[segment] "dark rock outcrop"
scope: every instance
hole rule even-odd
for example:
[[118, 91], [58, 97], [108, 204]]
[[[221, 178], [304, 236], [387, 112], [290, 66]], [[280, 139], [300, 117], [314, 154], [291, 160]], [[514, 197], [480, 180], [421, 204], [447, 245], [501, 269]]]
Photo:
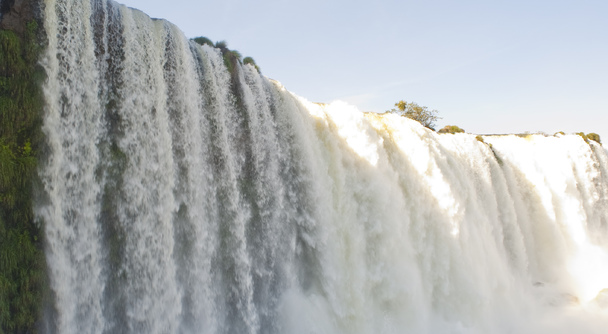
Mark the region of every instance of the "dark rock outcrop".
[[35, 0], [0, 0], [0, 29], [4, 29], [13, 31], [20, 36], [24, 35], [26, 28], [26, 24], [34, 19], [40, 18], [40, 11], [41, 1]]

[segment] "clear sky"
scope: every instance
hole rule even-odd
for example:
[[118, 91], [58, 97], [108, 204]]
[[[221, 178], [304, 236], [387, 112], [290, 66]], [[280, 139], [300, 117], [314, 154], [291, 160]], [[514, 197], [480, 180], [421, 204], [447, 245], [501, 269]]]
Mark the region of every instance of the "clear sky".
[[437, 125], [457, 125], [472, 133], [517, 133], [543, 131], [550, 134], [558, 131], [573, 132], [597, 132], [608, 145], [608, 0], [348, 0], [200, 0], [118, 0], [123, 4], [140, 9], [152, 17], [164, 18], [174, 23], [189, 37], [205, 36], [214, 41], [225, 40], [229, 47], [254, 58], [264, 75], [279, 81], [289, 90], [314, 102], [347, 101], [365, 111], [383, 112], [400, 100], [413, 101], [439, 111], [442, 118]]

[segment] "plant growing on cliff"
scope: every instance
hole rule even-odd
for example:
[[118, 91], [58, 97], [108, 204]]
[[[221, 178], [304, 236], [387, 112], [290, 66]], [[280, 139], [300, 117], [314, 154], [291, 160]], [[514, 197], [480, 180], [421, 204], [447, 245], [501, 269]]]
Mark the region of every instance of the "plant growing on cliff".
[[217, 41], [213, 46], [221, 51], [222, 55], [223, 55], [224, 63], [226, 67], [231, 74], [234, 74], [234, 69], [235, 71], [236, 64], [241, 62], [242, 55], [238, 51], [234, 50], [230, 50], [228, 47], [227, 42], [222, 40], [223, 41]]
[[460, 133], [465, 133], [465, 130], [457, 126], [453, 125], [446, 125], [446, 126], [439, 130], [438, 133], [447, 133], [451, 134]]
[[601, 141], [600, 136], [596, 133], [590, 133], [586, 134], [582, 132], [579, 132], [578, 135], [582, 137], [585, 142], [589, 143], [590, 140], [592, 140], [596, 142], [601, 145]]
[[440, 117], [437, 116], [438, 112], [437, 110], [431, 110], [425, 106], [421, 106], [414, 102], [408, 102], [401, 100], [395, 104], [395, 108], [385, 111], [388, 113], [394, 113], [414, 120], [419, 122], [424, 126], [434, 131], [435, 123]]
[[213, 47], [214, 45], [214, 43], [209, 39], [205, 37], [201, 36], [197, 37], [192, 39], [192, 40], [197, 43], [201, 45], [208, 45]]
[[255, 62], [252, 57], [245, 57], [243, 60], [241, 53], [236, 50], [230, 50], [226, 41], [218, 41], [214, 43], [208, 38], [203, 36], [198, 37], [191, 39], [198, 44], [202, 45], [206, 45], [217, 48], [221, 51], [224, 58], [224, 62], [226, 66], [231, 73], [234, 71], [234, 67], [236, 63], [249, 64], [255, 67], [258, 72], [260, 72], [260, 68]]
[[34, 20], [26, 24], [25, 32], [20, 35], [8, 30], [0, 30], [0, 333], [33, 333], [40, 314], [46, 287], [45, 260], [42, 248], [42, 229], [34, 220], [32, 209], [32, 187], [36, 175], [37, 153], [39, 149], [41, 114], [43, 103], [41, 84], [45, 73], [36, 63], [42, 48], [37, 41], [38, 25]]
[[589, 140], [592, 140], [596, 142], [601, 145], [601, 141], [600, 136], [596, 133], [589, 133], [586, 135]]
[[253, 66], [259, 73], [260, 71], [260, 69], [252, 57], [245, 57], [243, 60], [243, 64], [249, 64]]

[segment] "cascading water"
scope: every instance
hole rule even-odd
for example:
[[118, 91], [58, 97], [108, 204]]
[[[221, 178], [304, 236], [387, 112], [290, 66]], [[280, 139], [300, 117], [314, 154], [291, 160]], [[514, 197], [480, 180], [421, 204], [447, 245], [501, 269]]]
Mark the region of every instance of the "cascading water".
[[45, 27], [50, 45], [43, 63], [47, 73], [44, 127], [48, 151], [40, 169], [44, 193], [35, 208], [45, 226], [52, 302], [47, 309], [44, 331], [51, 333], [567, 333], [602, 333], [608, 324], [607, 298], [594, 299], [608, 284], [608, 157], [604, 148], [575, 136], [484, 137], [485, 144], [469, 134], [438, 135], [403, 117], [362, 113], [344, 104], [318, 105], [300, 99], [249, 66], [236, 65], [232, 73], [227, 70], [219, 50], [189, 42], [174, 25], [106, 0], [45, 0]]

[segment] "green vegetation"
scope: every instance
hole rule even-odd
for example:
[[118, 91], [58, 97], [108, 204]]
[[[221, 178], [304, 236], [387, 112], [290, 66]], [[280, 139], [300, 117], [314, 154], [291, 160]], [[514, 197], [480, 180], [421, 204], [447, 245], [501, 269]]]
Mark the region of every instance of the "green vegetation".
[[447, 133], [451, 134], [460, 133], [465, 133], [465, 130], [457, 126], [453, 125], [446, 125], [446, 126], [439, 130], [438, 133]]
[[402, 100], [394, 104], [396, 108], [385, 111], [388, 113], [394, 113], [399, 115], [404, 116], [417, 121], [426, 127], [434, 131], [435, 123], [440, 117], [437, 116], [438, 112], [437, 110], [430, 110], [425, 106], [421, 106], [414, 102], [407, 102]]
[[207, 45], [219, 49], [222, 53], [224, 60], [225, 65], [231, 74], [233, 73], [237, 62], [243, 64], [250, 64], [254, 66], [259, 73], [261, 71], [255, 62], [252, 57], [247, 57], [243, 59], [241, 53], [235, 50], [230, 50], [226, 41], [218, 41], [214, 43], [208, 38], [203, 36], [199, 36], [191, 40], [201, 45]]
[[214, 45], [214, 47], [219, 49], [224, 53], [229, 50], [227, 46], [227, 42], [223, 40], [221, 41], [217, 41]]
[[222, 53], [224, 59], [224, 63], [230, 73], [233, 73], [235, 68], [236, 62], [241, 62], [242, 55], [238, 51], [229, 49], [226, 41], [218, 41], [214, 44], [211, 40], [205, 37], [201, 36], [193, 39], [192, 40], [197, 43], [201, 45], [208, 45], [215, 48], [219, 49]]
[[599, 135], [595, 133], [588, 133], [586, 136], [588, 140], [591, 140], [596, 142], [601, 145], [601, 140]]
[[243, 64], [249, 64], [253, 66], [258, 72], [259, 73], [261, 72], [260, 69], [252, 57], [245, 57], [243, 60]]
[[601, 145], [601, 140], [599, 135], [595, 133], [591, 133], [585, 134], [582, 132], [577, 133], [577, 135], [581, 136], [585, 141], [585, 142], [589, 143], [590, 140], [594, 141]]
[[199, 37], [193, 38], [192, 40], [197, 43], [201, 45], [205, 45], [214, 46], [214, 43], [209, 39], [205, 37], [201, 36]]
[[38, 39], [38, 24], [34, 21], [27, 23], [27, 28], [23, 36], [19, 36], [12, 31], [0, 29], [0, 333], [34, 333], [41, 309], [47, 286], [45, 257], [43, 251], [43, 236], [42, 227], [35, 223], [32, 208], [32, 188], [36, 178], [37, 158], [41, 141], [41, 111], [44, 103], [40, 84], [44, 78], [44, 70], [36, 63], [42, 49]]
[[227, 47], [227, 43], [224, 41], [219, 41], [215, 43], [215, 47], [219, 49], [222, 53], [224, 59], [224, 63], [229, 72], [233, 74], [236, 67], [237, 62], [240, 63], [242, 57], [239, 52], [235, 50], [231, 50]]

